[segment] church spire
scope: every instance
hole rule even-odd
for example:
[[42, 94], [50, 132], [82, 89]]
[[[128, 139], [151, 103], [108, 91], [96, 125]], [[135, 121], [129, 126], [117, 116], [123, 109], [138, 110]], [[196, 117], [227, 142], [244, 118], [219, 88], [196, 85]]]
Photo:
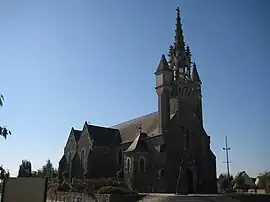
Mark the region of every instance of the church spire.
[[180, 11], [178, 6], [176, 10], [177, 12], [175, 36], [174, 49], [174, 54], [175, 72], [175, 76], [176, 80], [185, 78], [185, 71], [186, 61], [185, 50], [185, 46], [182, 27], [180, 16]]
[[175, 42], [176, 48], [178, 48], [182, 50], [184, 50], [185, 46], [183, 33], [181, 21], [180, 14], [180, 10], [178, 6], [176, 10], [177, 12], [176, 24], [175, 37]]

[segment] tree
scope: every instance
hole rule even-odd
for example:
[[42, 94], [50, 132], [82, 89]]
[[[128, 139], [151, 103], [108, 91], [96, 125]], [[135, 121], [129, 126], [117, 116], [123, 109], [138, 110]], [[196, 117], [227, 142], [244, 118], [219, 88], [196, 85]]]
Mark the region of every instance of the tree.
[[46, 163], [42, 168], [32, 172], [33, 177], [39, 177], [43, 178], [47, 177], [49, 181], [56, 179], [57, 179], [57, 171], [53, 166], [49, 158], [46, 162]]
[[27, 160], [23, 160], [22, 163], [19, 168], [18, 177], [31, 177], [32, 173], [32, 169], [31, 162]]
[[269, 188], [267, 186], [268, 183], [270, 183], [270, 172], [268, 171], [263, 172], [265, 173], [260, 173], [258, 177], [259, 179], [259, 180], [257, 185], [259, 189], [265, 189]]
[[228, 175], [226, 174], [220, 174], [218, 179], [218, 183], [221, 190], [226, 189], [230, 189], [231, 187], [229, 183], [230, 180], [230, 183], [233, 179], [233, 177], [234, 176], [230, 175], [228, 180]]
[[4, 97], [1, 93], [0, 95], [0, 105], [2, 108], [4, 101]]
[[41, 172], [43, 175], [43, 177], [48, 177], [48, 180], [52, 180], [53, 178], [57, 178], [57, 172], [55, 168], [53, 166], [49, 158], [46, 162], [46, 163], [42, 168], [42, 172]]
[[[0, 126], [0, 136], [2, 136], [6, 139], [8, 135], [12, 135], [11, 134], [10, 130], [9, 130], [5, 127]], [[4, 103], [4, 97], [1, 93], [0, 95], [0, 107], [2, 107]]]
[[0, 180], [7, 180], [10, 176], [10, 175], [9, 171], [6, 171], [1, 165], [0, 167]]

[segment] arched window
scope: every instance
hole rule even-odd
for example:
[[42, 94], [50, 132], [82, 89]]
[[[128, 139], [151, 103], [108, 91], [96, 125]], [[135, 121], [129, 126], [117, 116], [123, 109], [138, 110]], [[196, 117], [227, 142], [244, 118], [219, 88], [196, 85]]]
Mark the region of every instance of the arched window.
[[122, 164], [123, 156], [123, 150], [120, 148], [118, 155], [118, 164]]
[[144, 158], [140, 158], [139, 167], [139, 171], [141, 172], [145, 172], [145, 162]]
[[85, 150], [83, 148], [81, 151], [81, 161], [84, 167], [85, 163]]
[[131, 170], [131, 160], [128, 156], [127, 161], [127, 170], [130, 174]]

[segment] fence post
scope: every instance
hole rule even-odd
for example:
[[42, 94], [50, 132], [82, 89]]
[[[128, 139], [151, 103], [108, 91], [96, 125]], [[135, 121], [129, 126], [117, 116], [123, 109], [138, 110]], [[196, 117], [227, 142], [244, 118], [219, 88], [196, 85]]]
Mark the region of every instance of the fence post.
[[1, 202], [4, 202], [4, 196], [6, 184], [6, 180], [5, 178], [2, 182], [2, 189], [1, 198]]

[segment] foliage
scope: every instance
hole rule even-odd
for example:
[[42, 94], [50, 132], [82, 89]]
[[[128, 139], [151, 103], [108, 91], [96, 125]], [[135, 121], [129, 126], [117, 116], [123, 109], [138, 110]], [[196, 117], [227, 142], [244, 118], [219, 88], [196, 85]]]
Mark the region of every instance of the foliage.
[[58, 183], [57, 189], [58, 191], [69, 192], [72, 188], [70, 184], [69, 184], [67, 180], [68, 180], [68, 171], [67, 173], [66, 171], [62, 173], [62, 176], [63, 182]]
[[32, 172], [32, 177], [39, 177], [43, 178], [47, 177], [49, 182], [54, 181], [58, 180], [57, 179], [57, 171], [53, 166], [50, 160], [47, 160], [45, 165], [42, 168]]
[[125, 195], [132, 194], [136, 195], [137, 193], [138, 192], [129, 189], [125, 186], [114, 186], [108, 185], [110, 186], [104, 186], [99, 188], [97, 191], [98, 194], [118, 194]]
[[0, 95], [0, 107], [2, 107], [4, 103], [4, 97], [1, 93]]
[[59, 191], [68, 192], [72, 189], [71, 188], [70, 184], [65, 181], [61, 184], [58, 184], [57, 189]]
[[220, 174], [219, 178], [218, 179], [218, 183], [221, 190], [227, 189], [231, 189], [231, 186], [229, 182], [231, 182], [233, 180], [233, 176], [231, 175], [230, 174], [229, 178], [227, 174]]
[[9, 171], [6, 171], [1, 165], [0, 168], [0, 178], [1, 180], [5, 180], [9, 179], [10, 175]]
[[85, 181], [73, 178], [72, 181], [71, 187], [72, 187], [71, 191], [73, 192], [77, 192], [81, 193], [84, 192], [88, 192], [88, 185], [86, 181], [85, 183]]
[[[270, 172], [268, 171], [264, 171], [266, 172], [262, 173], [258, 176], [259, 180], [258, 188], [261, 189], [269, 189], [267, 186], [268, 182], [270, 185]], [[269, 191], [270, 193], [270, 190]]]
[[11, 135], [11, 131], [6, 128], [7, 127], [1, 127], [0, 125], [0, 135], [2, 136], [6, 139], [8, 135]]
[[69, 175], [67, 171], [66, 171], [62, 173], [62, 175], [65, 181], [66, 180], [68, 179], [68, 175]]
[[85, 182], [89, 185], [94, 186], [92, 187], [96, 190], [100, 188], [100, 187], [109, 186], [123, 186], [126, 184], [122, 181], [116, 180], [112, 178], [99, 178], [97, 179], [86, 179]]
[[[7, 127], [1, 127], [0, 125], [0, 136], [4, 137], [6, 139], [8, 135], [11, 135], [11, 131], [6, 128]], [[0, 95], [0, 107], [2, 107], [4, 103], [4, 97], [1, 93]]]
[[19, 168], [18, 177], [31, 177], [32, 175], [32, 169], [31, 162], [27, 160], [23, 160], [22, 163]]

